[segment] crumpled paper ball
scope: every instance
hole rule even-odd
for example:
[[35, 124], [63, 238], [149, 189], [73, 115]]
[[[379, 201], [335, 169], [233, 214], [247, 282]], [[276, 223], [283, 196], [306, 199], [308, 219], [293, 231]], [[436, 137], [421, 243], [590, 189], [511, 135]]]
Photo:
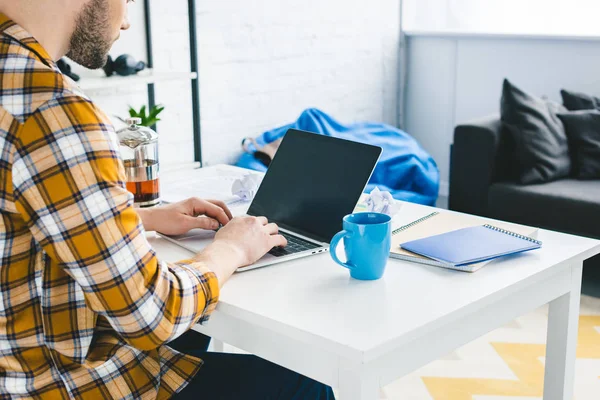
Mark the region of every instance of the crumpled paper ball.
[[232, 194], [239, 196], [242, 200], [247, 201], [252, 201], [254, 198], [263, 179], [259, 175], [253, 174], [247, 174], [242, 178], [235, 181], [232, 186]]
[[392, 217], [398, 213], [402, 207], [400, 203], [396, 202], [392, 195], [389, 191], [382, 191], [377, 187], [367, 196], [365, 203], [368, 211], [380, 213], [388, 215]]

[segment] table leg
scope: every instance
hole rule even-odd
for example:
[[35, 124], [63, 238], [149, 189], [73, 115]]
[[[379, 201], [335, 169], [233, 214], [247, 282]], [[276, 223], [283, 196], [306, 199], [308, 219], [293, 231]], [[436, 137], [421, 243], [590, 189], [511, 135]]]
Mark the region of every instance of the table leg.
[[340, 400], [375, 400], [379, 399], [379, 387], [378, 380], [373, 376], [367, 373], [364, 368], [358, 366], [354, 368], [343, 368], [340, 372], [339, 388], [340, 396]]
[[548, 323], [547, 343], [545, 367], [544, 390], [544, 400], [573, 400], [576, 353], [579, 317], [581, 284], [583, 266], [580, 264], [572, 267], [572, 279], [570, 292], [556, 299], [550, 303]]

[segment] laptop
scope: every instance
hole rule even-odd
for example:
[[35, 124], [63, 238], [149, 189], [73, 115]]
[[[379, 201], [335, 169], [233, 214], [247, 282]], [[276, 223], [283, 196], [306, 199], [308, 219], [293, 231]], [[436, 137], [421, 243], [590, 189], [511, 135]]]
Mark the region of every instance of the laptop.
[[[281, 263], [286, 261], [319, 254], [328, 251], [329, 243], [335, 234], [341, 230], [343, 217], [353, 212], [371, 176], [383, 149], [379, 147], [302, 131], [290, 129], [286, 134], [264, 177], [262, 182], [247, 212], [251, 216], [264, 216], [279, 226], [281, 235], [285, 236], [288, 241], [288, 246], [284, 248], [275, 248], [256, 263], [238, 270], [240, 272]], [[168, 239], [193, 252], [199, 252], [208, 245], [214, 236], [214, 232], [202, 231]]]

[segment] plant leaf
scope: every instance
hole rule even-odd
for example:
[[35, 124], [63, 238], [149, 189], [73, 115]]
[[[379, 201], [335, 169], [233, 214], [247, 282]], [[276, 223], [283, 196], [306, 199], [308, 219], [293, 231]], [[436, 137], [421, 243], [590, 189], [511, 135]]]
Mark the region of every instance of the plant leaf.
[[152, 118], [156, 118], [165, 108], [164, 106], [155, 106], [150, 110], [149, 117]]
[[[133, 106], [129, 106], [129, 113], [130, 117], [135, 118], [140, 118], [142, 121], [140, 125], [146, 127], [150, 127], [162, 120], [157, 116], [165, 110], [165, 107], [159, 104], [153, 107], [149, 108], [145, 105], [141, 106], [138, 112]], [[117, 116], [122, 122], [124, 120]]]
[[157, 122], [161, 120], [157, 119], [154, 119], [155, 118], [151, 119], [148, 119], [147, 121], [147, 125], [144, 126], [151, 127], [157, 123]]

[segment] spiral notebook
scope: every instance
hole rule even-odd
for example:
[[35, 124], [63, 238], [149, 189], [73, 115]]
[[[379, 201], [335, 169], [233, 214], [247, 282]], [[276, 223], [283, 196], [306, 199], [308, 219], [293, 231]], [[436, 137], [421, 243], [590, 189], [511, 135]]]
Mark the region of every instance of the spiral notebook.
[[393, 231], [391, 257], [408, 261], [469, 272], [475, 272], [496, 258], [506, 255], [535, 249], [541, 247], [542, 243], [536, 240], [538, 229], [520, 225], [499, 222], [492, 225], [486, 224], [487, 220], [473, 216], [448, 212], [434, 212], [426, 216], [403, 226]]

